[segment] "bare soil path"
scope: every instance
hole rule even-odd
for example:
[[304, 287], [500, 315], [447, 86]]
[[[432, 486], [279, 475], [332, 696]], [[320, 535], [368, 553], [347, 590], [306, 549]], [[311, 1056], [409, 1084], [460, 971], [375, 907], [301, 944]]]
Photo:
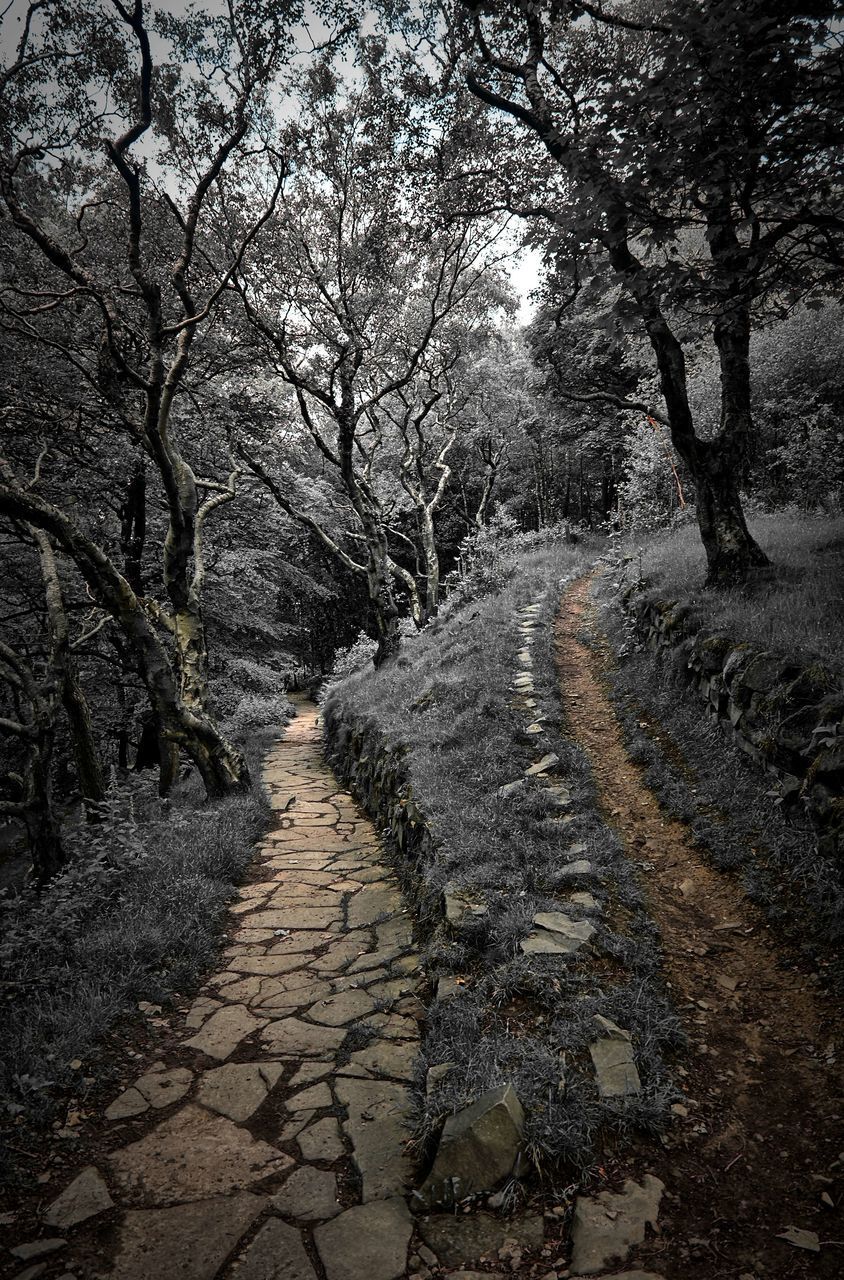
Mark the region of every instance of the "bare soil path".
[[[709, 867], [684, 826], [665, 814], [625, 749], [604, 676], [611, 658], [606, 648], [592, 649], [580, 637], [585, 624], [597, 626], [588, 577], [568, 589], [557, 620], [556, 649], [564, 708], [571, 732], [590, 757], [605, 818], [618, 830], [630, 858], [639, 863], [650, 909], [663, 938], [666, 976], [689, 1037], [688, 1053], [676, 1065], [686, 1099], [676, 1107], [676, 1121], [661, 1153], [649, 1141], [631, 1162], [631, 1175], [644, 1166], [666, 1184], [659, 1236], [650, 1238], [636, 1255], [637, 1264], [674, 1280], [789, 1280], [811, 1276], [830, 1280], [844, 1276], [844, 1155], [842, 1064], [844, 1045], [840, 1005], [817, 990], [814, 975], [800, 969], [732, 878]], [[820, 1252], [808, 1252], [776, 1237], [791, 1227], [814, 1232], [821, 1240]]]
[[300, 701], [297, 715], [267, 759], [263, 775], [278, 816], [253, 865], [253, 880], [239, 890], [224, 966], [209, 979], [167, 1045], [91, 1125], [101, 1136], [95, 1161], [61, 1188], [54, 1184], [13, 1244], [10, 1271], [25, 1277], [134, 1280], [390, 1280], [405, 1274], [413, 1225], [404, 1197], [410, 1173], [405, 1122], [423, 1007], [414, 993], [420, 980], [408, 916], [373, 827], [323, 762], [317, 707]]

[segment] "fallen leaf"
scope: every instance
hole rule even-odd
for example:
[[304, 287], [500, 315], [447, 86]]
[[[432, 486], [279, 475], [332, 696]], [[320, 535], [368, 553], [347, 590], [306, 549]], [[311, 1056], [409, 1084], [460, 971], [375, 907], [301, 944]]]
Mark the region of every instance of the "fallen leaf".
[[820, 1252], [819, 1236], [814, 1232], [790, 1226], [783, 1232], [778, 1233], [777, 1237], [798, 1248], [813, 1252]]

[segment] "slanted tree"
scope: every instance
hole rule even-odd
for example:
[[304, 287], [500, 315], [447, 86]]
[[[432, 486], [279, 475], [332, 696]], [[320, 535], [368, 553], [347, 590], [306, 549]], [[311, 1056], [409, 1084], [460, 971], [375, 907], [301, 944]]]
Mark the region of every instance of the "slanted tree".
[[[147, 684], [166, 739], [185, 747], [197, 762], [212, 795], [249, 785], [244, 759], [219, 734], [207, 706], [207, 650], [202, 610], [203, 526], [214, 511], [233, 498], [239, 467], [233, 463], [224, 476], [201, 476], [188, 459], [179, 427], [185, 397], [198, 395], [194, 374], [201, 341], [221, 315], [230, 283], [271, 210], [281, 186], [281, 162], [261, 141], [262, 98], [295, 45], [290, 26], [302, 15], [295, 5], [281, 19], [248, 0], [240, 0], [206, 22], [159, 13], [158, 45], [170, 53], [156, 66], [143, 0], [90, 1], [71, 8], [30, 4], [0, 82], [6, 122], [0, 166], [0, 192], [10, 233], [31, 248], [27, 273], [9, 281], [3, 292], [4, 328], [73, 372], [113, 425], [138, 445], [158, 483], [167, 516], [160, 558], [165, 602], [139, 594], [130, 545], [124, 578], [103, 546], [63, 510], [5, 479], [2, 509], [49, 532], [76, 565], [102, 606], [112, 610]], [[235, 243], [226, 235], [224, 207], [239, 166], [255, 165], [257, 153], [264, 157], [266, 183]], [[156, 652], [141, 617], [167, 634]], [[141, 533], [136, 521], [128, 530], [129, 544]]]

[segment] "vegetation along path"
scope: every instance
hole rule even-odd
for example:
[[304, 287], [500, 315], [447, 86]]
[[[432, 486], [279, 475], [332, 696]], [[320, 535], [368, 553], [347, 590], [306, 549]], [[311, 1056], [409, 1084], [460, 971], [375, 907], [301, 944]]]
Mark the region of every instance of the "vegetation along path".
[[[46, 1212], [46, 1222], [55, 1228], [54, 1249], [63, 1246], [62, 1231], [80, 1225], [73, 1247], [73, 1274], [147, 1280], [157, 1277], [310, 1280], [376, 1280], [404, 1273], [412, 1223], [402, 1194], [409, 1170], [401, 1118], [409, 1103], [408, 1083], [417, 1051], [422, 1007], [413, 994], [418, 963], [398, 890], [381, 858], [375, 831], [323, 762], [317, 707], [300, 701], [297, 715], [268, 759], [264, 776], [279, 818], [260, 851], [255, 880], [241, 889], [225, 968], [212, 978], [194, 1003], [172, 1062], [156, 1062], [110, 1105], [107, 1114], [118, 1142], [101, 1164], [82, 1173]], [[44, 1256], [44, 1241], [24, 1252], [19, 1257]]]
[[639, 1263], [670, 1277], [699, 1280], [841, 1276], [844, 1263], [844, 1225], [826, 1189], [840, 1165], [843, 1144], [841, 1058], [844, 1051], [839, 1010], [815, 988], [813, 975], [800, 971], [734, 880], [708, 866], [683, 825], [667, 816], [643, 780], [643, 770], [628, 757], [601, 673], [608, 656], [598, 634], [596, 647], [583, 641], [584, 627], [595, 633], [597, 623], [590, 595], [591, 577], [577, 580], [565, 594], [557, 622], [556, 649], [564, 707], [571, 730], [590, 756], [602, 809], [641, 868], [652, 915], [662, 935], [666, 976], [689, 1037], [689, 1051], [678, 1070], [685, 1098], [673, 1108], [677, 1120], [661, 1151], [641, 1150], [635, 1158], [666, 1184], [659, 1234], [641, 1246]]

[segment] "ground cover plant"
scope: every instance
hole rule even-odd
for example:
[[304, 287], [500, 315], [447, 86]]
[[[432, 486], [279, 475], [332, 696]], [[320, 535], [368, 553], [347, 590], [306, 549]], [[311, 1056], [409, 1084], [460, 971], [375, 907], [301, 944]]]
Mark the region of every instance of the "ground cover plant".
[[[120, 1061], [109, 1059], [106, 1039], [114, 1031], [123, 1045], [142, 1002], [164, 1004], [195, 987], [217, 958], [225, 924], [227, 904], [251, 859], [256, 841], [269, 824], [270, 811], [262, 789], [210, 803], [204, 801], [198, 774], [188, 773], [167, 801], [158, 800], [154, 777], [148, 772], [112, 781], [98, 823], [77, 822], [67, 835], [70, 855], [66, 868], [41, 890], [31, 884], [0, 896], [0, 1100], [0, 1125], [10, 1143], [0, 1177], [22, 1176], [16, 1153], [27, 1147], [23, 1135], [56, 1123], [105, 1083]], [[227, 725], [234, 728], [257, 778], [263, 751], [291, 713], [283, 694], [262, 699], [247, 693], [237, 701]]]
[[749, 521], [754, 536], [770, 558], [771, 568], [755, 571], [741, 585], [717, 590], [704, 586], [705, 558], [692, 522], [621, 541], [627, 554], [626, 578], [644, 580], [652, 595], [689, 605], [710, 630], [722, 629], [738, 641], [788, 655], [799, 653], [809, 661], [817, 660], [839, 672], [844, 671], [844, 517], [811, 515], [797, 510], [755, 515]]
[[[594, 788], [583, 753], [563, 735], [550, 628], [563, 586], [585, 569], [595, 552], [556, 542], [531, 546], [516, 538], [508, 556], [499, 546], [495, 573], [475, 571], [472, 587], [456, 593], [436, 622], [409, 644], [390, 667], [350, 675], [328, 690], [326, 715], [373, 726], [383, 742], [404, 755], [413, 798], [433, 835], [435, 851], [411, 887], [420, 919], [428, 924], [423, 958], [433, 985], [441, 978], [457, 979], [457, 992], [433, 1001], [420, 1071], [418, 1129], [422, 1147], [438, 1130], [444, 1117], [499, 1083], [511, 1082], [527, 1110], [526, 1144], [536, 1166], [553, 1177], [563, 1169], [580, 1175], [590, 1166], [600, 1142], [621, 1142], [637, 1130], [658, 1131], [674, 1093], [662, 1056], [679, 1041], [678, 1023], [665, 998], [658, 972], [659, 948], [636, 879], [615, 838], [594, 812]], [[526, 733], [525, 712], [514, 704], [513, 683], [520, 640], [518, 609], [541, 600], [533, 647], [536, 715], [543, 718], [542, 750], [556, 752], [571, 801], [560, 805], [536, 780], [519, 781], [537, 757], [537, 740]], [[520, 945], [537, 911], [558, 909], [572, 888], [593, 891], [603, 914], [571, 905], [572, 918], [590, 919], [598, 930], [595, 951], [566, 957], [521, 954]], [[637, 1098], [599, 1100], [587, 1051], [598, 1012], [631, 1030], [644, 1089]], [[445, 890], [467, 894], [486, 911], [457, 931], [442, 922], [441, 898]], [[596, 873], [573, 879], [563, 870], [567, 858], [588, 858]], [[426, 1071], [437, 1066], [437, 1083], [425, 1093]]]

